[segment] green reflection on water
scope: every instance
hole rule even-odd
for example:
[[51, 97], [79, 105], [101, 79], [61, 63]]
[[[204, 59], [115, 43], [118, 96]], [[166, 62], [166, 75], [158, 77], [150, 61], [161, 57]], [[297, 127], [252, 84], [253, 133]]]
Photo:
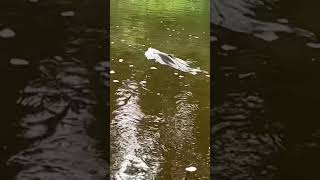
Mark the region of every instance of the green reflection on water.
[[[112, 117], [111, 127], [112, 179], [181, 179], [184, 175], [184, 169], [189, 166], [197, 167], [196, 179], [209, 179], [209, 151], [210, 119], [209, 112], [210, 96], [210, 79], [203, 75], [190, 75], [160, 64], [148, 60], [143, 56], [148, 47], [152, 47], [164, 52], [172, 54], [184, 60], [192, 61], [194, 67], [198, 67], [209, 72], [209, 31], [209, 1], [175, 0], [176, 1], [154, 0], [111, 0], [111, 68], [115, 73], [111, 75], [111, 103]], [[149, 69], [154, 66], [158, 69]]]

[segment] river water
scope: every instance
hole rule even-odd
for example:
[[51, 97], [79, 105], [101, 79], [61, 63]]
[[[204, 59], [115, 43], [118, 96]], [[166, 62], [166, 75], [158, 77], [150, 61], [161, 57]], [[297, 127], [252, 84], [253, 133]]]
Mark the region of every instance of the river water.
[[106, 56], [107, 45], [105, 41], [105, 34], [107, 30], [107, 24], [103, 23], [106, 16], [107, 4], [99, 1], [74, 1], [70, 0], [36, 1], [5, 0], [0, 3], [0, 35], [2, 91], [1, 95], [2, 105], [2, 110], [0, 134], [0, 163], [1, 179], [32, 180], [38, 179], [53, 180], [93, 180], [106, 179], [108, 174], [108, 161], [107, 156], [108, 148], [106, 132], [108, 121], [108, 79], [109, 65]]
[[182, 179], [185, 175], [185, 168], [192, 166], [197, 168], [194, 179], [208, 179], [210, 174], [209, 163], [209, 146], [210, 78], [204, 74], [192, 75], [149, 60], [144, 56], [144, 52], [150, 47], [175, 56], [181, 59], [191, 61], [191, 66], [196, 67], [209, 71], [209, 17], [209, 1], [195, 1], [183, 0], [171, 1], [143, 0], [139, 1], [111, 0], [111, 23], [110, 27], [111, 49], [111, 149], [111, 179]]
[[320, 122], [318, 121], [320, 100], [319, 91], [320, 64], [319, 41], [320, 26], [316, 17], [319, 2], [314, 0], [309, 1], [265, 0], [211, 0], [211, 52], [213, 101], [211, 129], [212, 173], [211, 178], [217, 180], [230, 179], [234, 180], [265, 179], [319, 179], [318, 164], [320, 157], [319, 149], [320, 145]]

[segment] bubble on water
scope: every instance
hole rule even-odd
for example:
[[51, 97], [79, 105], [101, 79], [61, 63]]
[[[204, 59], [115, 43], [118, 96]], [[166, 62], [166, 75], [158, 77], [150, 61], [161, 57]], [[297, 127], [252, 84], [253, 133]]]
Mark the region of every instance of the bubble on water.
[[270, 32], [268, 31], [266, 32], [254, 34], [255, 37], [262, 39], [266, 41], [270, 41], [268, 42], [276, 40], [279, 38], [274, 32]]
[[62, 61], [64, 59], [60, 56], [54, 56], [55, 59], [59, 61]]
[[114, 42], [111, 42], [111, 44], [114, 44]]
[[169, 38], [170, 37], [173, 35], [169, 34]]
[[222, 45], [221, 48], [226, 51], [230, 51], [238, 49], [237, 48], [237, 47], [225, 44], [226, 45]]
[[179, 75], [179, 78], [183, 78], [185, 76]]
[[166, 30], [170, 31], [170, 28], [166, 28]]
[[286, 24], [286, 23], [290, 22], [287, 20], [289, 19], [281, 18], [277, 20], [277, 22]]
[[123, 59], [120, 59], [118, 60], [120, 63], [124, 61]]
[[206, 75], [206, 77], [210, 77], [210, 75]]
[[192, 167], [187, 167], [185, 170], [189, 172], [193, 172], [197, 170], [197, 168], [195, 167], [190, 166]]
[[150, 67], [150, 69], [154, 70], [158, 69], [155, 67]]
[[158, 97], [160, 94], [161, 93], [157, 93]]
[[129, 67], [133, 67], [135, 65], [130, 64]]
[[210, 39], [210, 41], [214, 41], [212, 42], [218, 41], [218, 38], [214, 36], [211, 36]]
[[66, 17], [71, 17], [75, 15], [75, 12], [73, 11], [64, 11], [66, 12], [61, 12], [60, 15]]
[[17, 58], [12, 58], [10, 61], [11, 64], [14, 65], [27, 65], [30, 63], [26, 60]]
[[117, 80], [113, 80], [114, 83], [119, 83], [121, 81]]
[[114, 74], [115, 72], [116, 71], [112, 70], [111, 69], [110, 74]]
[[178, 75], [178, 73], [174, 73], [174, 75]]
[[0, 30], [0, 37], [3, 38], [11, 38], [15, 36], [16, 35], [14, 31], [13, 30], [9, 28], [5, 28], [5, 29]]
[[199, 37], [198, 36], [194, 36], [194, 38], [198, 39]]

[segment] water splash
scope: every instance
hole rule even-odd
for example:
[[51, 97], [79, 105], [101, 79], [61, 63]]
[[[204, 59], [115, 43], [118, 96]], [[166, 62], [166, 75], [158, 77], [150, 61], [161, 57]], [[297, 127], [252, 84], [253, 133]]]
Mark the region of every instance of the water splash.
[[157, 62], [161, 64], [166, 65], [178, 70], [192, 74], [197, 74], [201, 72], [204, 73], [208, 73], [205, 71], [201, 70], [198, 68], [194, 68], [190, 67], [191, 62], [185, 61], [176, 57], [174, 57], [174, 55], [164, 53], [156, 49], [152, 48], [148, 48], [148, 49], [145, 53], [146, 58], [150, 60], [155, 60], [155, 62]]

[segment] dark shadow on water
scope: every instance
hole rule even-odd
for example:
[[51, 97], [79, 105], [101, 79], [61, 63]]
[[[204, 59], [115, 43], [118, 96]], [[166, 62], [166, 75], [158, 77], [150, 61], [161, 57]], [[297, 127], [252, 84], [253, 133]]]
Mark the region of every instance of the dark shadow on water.
[[4, 179], [106, 179], [109, 173], [108, 167], [109, 161], [109, 138], [108, 134], [109, 118], [109, 76], [108, 49], [106, 41], [106, 34], [108, 26], [108, 3], [99, 1], [64, 1], [1, 1], [0, 28], [1, 69], [0, 73], [2, 85], [1, 97], [2, 103], [2, 114], [0, 136], [0, 170]]
[[211, 31], [211, 58], [213, 83], [212, 84], [213, 94], [211, 124], [212, 172], [211, 178], [217, 179], [315, 179], [320, 176], [316, 169], [319, 156], [319, 132], [318, 109], [320, 102], [318, 78], [320, 77], [319, 70], [319, 52], [317, 48], [319, 30], [319, 26], [315, 19], [314, 15], [310, 13], [319, 3], [315, 1], [302, 2], [292, 1], [281, 1], [277, 2], [260, 0], [254, 1], [245, 0], [228, 2], [216, 0], [212, 2]]

